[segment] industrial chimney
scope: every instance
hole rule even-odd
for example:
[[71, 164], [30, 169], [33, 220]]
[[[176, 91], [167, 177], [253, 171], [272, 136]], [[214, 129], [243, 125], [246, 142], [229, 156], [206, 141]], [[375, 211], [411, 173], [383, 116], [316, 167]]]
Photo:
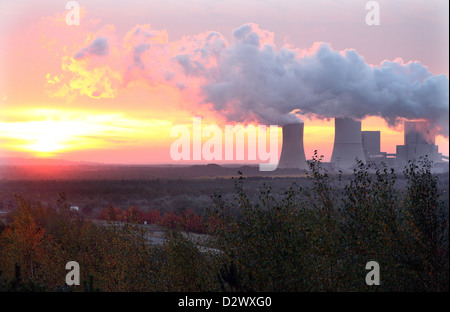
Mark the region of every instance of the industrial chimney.
[[303, 141], [304, 123], [295, 123], [291, 124], [283, 125], [282, 132], [283, 136], [282, 149], [279, 163], [278, 168], [305, 169], [307, 169], [307, 165], [304, 150]]
[[356, 158], [365, 162], [365, 158], [362, 144], [361, 123], [360, 121], [356, 121], [350, 118], [335, 118], [335, 135], [333, 151], [331, 161], [339, 169], [344, 169], [352, 167], [356, 162]]

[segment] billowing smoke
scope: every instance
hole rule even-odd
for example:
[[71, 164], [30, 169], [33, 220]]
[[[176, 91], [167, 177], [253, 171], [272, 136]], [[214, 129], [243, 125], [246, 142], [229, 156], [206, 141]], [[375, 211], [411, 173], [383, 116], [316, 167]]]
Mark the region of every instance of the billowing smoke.
[[335, 51], [328, 44], [318, 43], [306, 53], [284, 47], [276, 51], [271, 33], [260, 30], [255, 24], [247, 24], [234, 31], [234, 43], [229, 45], [222, 42], [224, 37], [214, 36], [200, 48], [202, 55], [216, 55], [215, 66], [204, 66], [191, 56], [187, 55], [179, 56], [177, 60], [187, 75], [205, 77], [202, 92], [205, 102], [212, 104], [214, 108], [230, 120], [238, 122], [253, 119], [263, 123], [283, 125], [297, 119], [293, 111], [305, 116], [315, 116], [321, 118], [345, 117], [360, 119], [369, 116], [379, 116], [385, 119], [390, 126], [394, 126], [403, 119], [414, 120], [420, 119], [429, 121], [438, 132], [447, 137], [449, 132], [449, 79], [444, 75], [433, 75], [425, 66], [418, 62], [403, 63], [401, 60], [385, 61], [379, 66], [369, 65], [355, 50]]
[[[62, 68], [72, 72], [71, 89], [79, 89], [80, 94], [86, 94], [93, 97], [111, 97], [117, 94], [117, 89], [127, 87], [130, 81], [142, 79], [150, 85], [170, 85], [180, 90], [186, 98], [186, 107], [198, 113], [197, 103], [202, 100], [230, 121], [238, 123], [256, 121], [260, 123], [281, 125], [300, 121], [298, 116], [326, 118], [336, 117], [362, 119], [368, 116], [379, 116], [385, 119], [390, 126], [395, 126], [402, 120], [423, 120], [430, 124], [430, 131], [449, 137], [449, 81], [446, 75], [434, 75], [420, 62], [405, 63], [400, 59], [385, 61], [376, 66], [370, 65], [354, 50], [335, 51], [327, 43], [316, 43], [308, 52], [286, 46], [278, 50], [273, 42], [274, 34], [260, 29], [254, 24], [246, 24], [233, 31], [234, 40], [230, 44], [219, 32], [211, 32], [185, 37], [178, 41], [169, 42], [166, 30], [153, 30], [150, 25], [137, 25], [123, 37], [121, 48], [114, 44], [115, 40], [102, 33], [88, 46], [80, 50]], [[57, 92], [58, 96], [66, 96], [68, 88], [64, 85]], [[65, 77], [61, 77], [56, 81], [50, 81], [54, 86]]]

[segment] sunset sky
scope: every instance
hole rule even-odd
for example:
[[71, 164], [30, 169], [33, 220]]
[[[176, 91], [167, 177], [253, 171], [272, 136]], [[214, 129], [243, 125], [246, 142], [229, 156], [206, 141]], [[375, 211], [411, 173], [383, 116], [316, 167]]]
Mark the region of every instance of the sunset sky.
[[[380, 1], [380, 25], [366, 25], [366, 1], [353, 0], [275, 1], [200, 0], [98, 1], [80, 0], [80, 25], [67, 25], [66, 1], [0, 1], [0, 157], [41, 157], [93, 162], [145, 164], [158, 163], [174, 163], [170, 156], [170, 146], [176, 138], [170, 137], [171, 127], [182, 124], [192, 126], [193, 117], [202, 116], [202, 124], [233, 125], [281, 124], [287, 109], [298, 107], [283, 104], [298, 98], [294, 78], [285, 78], [300, 69], [315, 69], [317, 55], [328, 54], [343, 65], [354, 59], [365, 68], [361, 72], [378, 72], [384, 61], [390, 61], [386, 68], [399, 68], [401, 77], [409, 77], [408, 85], [417, 86], [426, 78], [434, 77], [437, 86], [449, 76], [448, 1], [384, 1]], [[327, 109], [320, 113], [310, 107], [297, 114], [305, 123], [304, 145], [307, 159], [316, 148], [329, 162], [334, 138], [334, 122], [327, 114]], [[362, 130], [381, 130], [381, 151], [394, 153], [396, 145], [403, 144], [403, 128], [401, 124], [388, 126], [384, 118], [363, 116]], [[244, 73], [241, 85], [233, 84], [238, 74], [232, 64], [233, 60], [248, 62], [250, 71], [258, 69], [256, 73]], [[446, 129], [435, 140], [441, 153], [449, 155], [448, 120]], [[249, 85], [262, 77], [268, 85], [259, 85], [262, 103]], [[286, 69], [282, 80], [272, 80], [268, 73], [277, 72], [280, 62]], [[406, 116], [436, 116], [419, 107], [416, 112], [401, 112]], [[271, 81], [286, 81], [275, 88]], [[364, 112], [377, 105], [369, 102]], [[339, 100], [333, 109], [340, 111]], [[333, 83], [320, 78], [324, 85]], [[433, 107], [433, 103], [426, 103], [425, 107]], [[274, 105], [267, 99], [273, 96]]]

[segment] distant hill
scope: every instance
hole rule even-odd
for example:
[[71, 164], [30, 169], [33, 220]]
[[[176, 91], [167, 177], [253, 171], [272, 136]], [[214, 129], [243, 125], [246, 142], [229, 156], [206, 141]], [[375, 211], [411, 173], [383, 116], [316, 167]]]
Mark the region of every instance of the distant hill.
[[100, 163], [88, 162], [82, 162], [70, 161], [62, 159], [57, 159], [35, 158], [27, 158], [5, 157], [0, 157], [0, 165], [17, 166], [39, 166], [43, 165], [54, 166], [62, 166], [85, 165], [101, 165]]
[[0, 180], [47, 180], [51, 179], [64, 180], [140, 180], [157, 179], [161, 178], [166, 179], [172, 179], [228, 177], [236, 176], [239, 170], [246, 176], [301, 176], [305, 173], [299, 170], [280, 169], [270, 172], [260, 172], [257, 165], [249, 165], [221, 166], [217, 164], [193, 165], [191, 166], [185, 165], [118, 165], [84, 162], [78, 162], [59, 159], [15, 158], [0, 158]]

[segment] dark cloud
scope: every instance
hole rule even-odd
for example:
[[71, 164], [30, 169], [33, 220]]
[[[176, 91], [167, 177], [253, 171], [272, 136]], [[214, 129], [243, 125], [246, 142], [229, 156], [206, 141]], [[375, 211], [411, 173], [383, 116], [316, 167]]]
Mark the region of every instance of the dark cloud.
[[134, 46], [133, 53], [134, 66], [136, 66], [142, 69], [145, 69], [145, 67], [144, 63], [141, 58], [142, 53], [150, 49], [150, 44], [144, 43], [142, 43], [135, 47]]
[[108, 41], [107, 39], [100, 36], [99, 35], [88, 47], [84, 48], [78, 52], [77, 53], [74, 58], [77, 59], [81, 59], [88, 55], [92, 55], [101, 56], [107, 55], [109, 52], [109, 48]]
[[197, 61], [193, 60], [191, 60], [191, 56], [187, 54], [182, 54], [184, 55], [179, 55], [175, 56], [176, 61], [181, 65], [186, 75], [190, 76], [195, 75], [197, 75], [205, 72], [205, 69], [201, 63]]

